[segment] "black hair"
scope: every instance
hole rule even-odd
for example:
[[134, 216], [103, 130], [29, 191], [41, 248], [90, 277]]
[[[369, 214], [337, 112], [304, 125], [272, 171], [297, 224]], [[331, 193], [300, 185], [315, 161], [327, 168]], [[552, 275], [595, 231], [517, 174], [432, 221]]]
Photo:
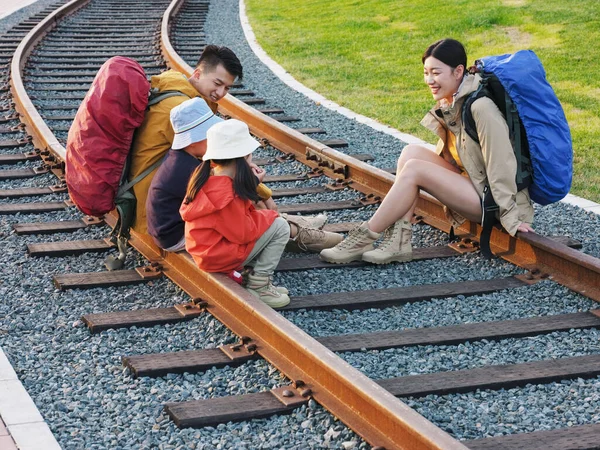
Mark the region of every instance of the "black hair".
[[458, 41], [450, 38], [440, 40], [434, 43], [427, 48], [422, 57], [422, 63], [424, 64], [426, 59], [431, 56], [439, 60], [454, 69], [462, 64], [466, 72], [467, 66], [467, 57], [465, 47]]
[[196, 67], [200, 67], [202, 63], [204, 70], [208, 69], [208, 73], [212, 71], [221, 63], [228, 72], [239, 80], [243, 79], [243, 68], [241, 62], [232, 50], [225, 46], [207, 45], [204, 49], [197, 63]]
[[[244, 200], [249, 200], [255, 202], [261, 200], [257, 193], [258, 180], [244, 157], [220, 160], [212, 160], [216, 165], [227, 166], [234, 163], [236, 167], [236, 173], [233, 182], [234, 191], [237, 196]], [[204, 161], [200, 166], [195, 169], [188, 183], [184, 204], [188, 204], [193, 201], [196, 196], [211, 175], [211, 161]]]

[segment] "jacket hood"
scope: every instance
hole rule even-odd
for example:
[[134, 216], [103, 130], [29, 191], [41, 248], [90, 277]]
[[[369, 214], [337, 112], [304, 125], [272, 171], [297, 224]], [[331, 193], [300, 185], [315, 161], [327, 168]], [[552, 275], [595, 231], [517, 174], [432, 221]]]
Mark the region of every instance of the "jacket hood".
[[190, 204], [181, 204], [180, 213], [183, 219], [188, 222], [201, 217], [207, 216], [223, 209], [234, 200], [233, 180], [227, 176], [211, 176]]
[[172, 90], [176, 90], [181, 92], [192, 98], [199, 95], [197, 91], [189, 82], [185, 75], [175, 70], [169, 70], [151, 77], [151, 87], [156, 88], [160, 91]]

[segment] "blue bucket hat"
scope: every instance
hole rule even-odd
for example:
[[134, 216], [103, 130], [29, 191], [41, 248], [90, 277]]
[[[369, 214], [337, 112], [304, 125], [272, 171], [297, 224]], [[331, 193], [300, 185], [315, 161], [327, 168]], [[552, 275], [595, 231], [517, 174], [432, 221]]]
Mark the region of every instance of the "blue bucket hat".
[[208, 129], [215, 124], [224, 121], [215, 115], [205, 101], [197, 96], [195, 98], [188, 100], [173, 108], [170, 113], [170, 120], [175, 134], [172, 149], [178, 150], [186, 147], [194, 143], [202, 141], [206, 139]]

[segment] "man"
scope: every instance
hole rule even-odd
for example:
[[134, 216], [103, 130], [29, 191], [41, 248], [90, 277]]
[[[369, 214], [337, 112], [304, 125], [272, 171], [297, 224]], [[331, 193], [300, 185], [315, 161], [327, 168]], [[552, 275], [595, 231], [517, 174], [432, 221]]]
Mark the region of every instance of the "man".
[[[153, 165], [161, 161], [173, 143], [174, 133], [170, 123], [170, 110], [191, 98], [202, 97], [213, 112], [217, 111], [218, 103], [227, 93], [236, 80], [241, 80], [243, 76], [243, 67], [233, 51], [226, 47], [213, 45], [207, 45], [204, 50], [194, 71], [188, 80], [181, 72], [169, 70], [151, 78], [151, 87], [160, 91], [177, 91], [182, 94], [167, 98], [149, 108], [142, 124], [136, 132], [132, 147], [129, 180], [133, 180]], [[132, 187], [137, 200], [136, 209], [136, 217], [132, 227], [136, 232], [147, 233], [146, 202], [149, 188], [157, 168]]]

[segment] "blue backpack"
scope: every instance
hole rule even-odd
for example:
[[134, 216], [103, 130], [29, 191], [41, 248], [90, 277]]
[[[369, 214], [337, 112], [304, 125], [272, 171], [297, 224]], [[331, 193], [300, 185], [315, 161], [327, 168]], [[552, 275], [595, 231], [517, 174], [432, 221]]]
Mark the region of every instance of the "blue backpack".
[[490, 97], [505, 116], [518, 165], [516, 180], [519, 191], [528, 186], [531, 199], [538, 204], [545, 205], [561, 200], [570, 190], [573, 170], [572, 165], [573, 154], [570, 130], [561, 105], [552, 88], [546, 80], [545, 72], [540, 60], [531, 49], [510, 54], [486, 57], [476, 61], [475, 66], [469, 70], [473, 73], [481, 73], [482, 79], [480, 87], [465, 100], [462, 115], [465, 130], [472, 139], [479, 143], [474, 120], [471, 113], [471, 103], [482, 96]]
[[[474, 140], [479, 143], [475, 122], [472, 115], [471, 106], [474, 101], [484, 96], [492, 99], [506, 119], [509, 131], [509, 135], [517, 161], [516, 183], [518, 191], [528, 187], [531, 199], [538, 204], [545, 205], [561, 200], [569, 192], [572, 179], [572, 162], [573, 154], [570, 130], [560, 103], [546, 79], [545, 72], [540, 60], [533, 51], [528, 50], [504, 55], [486, 57], [476, 61], [470, 72], [481, 74], [482, 80], [479, 88], [465, 99], [462, 111], [462, 118], [466, 133]], [[480, 237], [480, 251], [486, 257], [491, 259], [490, 239], [492, 228], [496, 220], [495, 214], [498, 209], [490, 188], [486, 185], [482, 202], [482, 231]]]

